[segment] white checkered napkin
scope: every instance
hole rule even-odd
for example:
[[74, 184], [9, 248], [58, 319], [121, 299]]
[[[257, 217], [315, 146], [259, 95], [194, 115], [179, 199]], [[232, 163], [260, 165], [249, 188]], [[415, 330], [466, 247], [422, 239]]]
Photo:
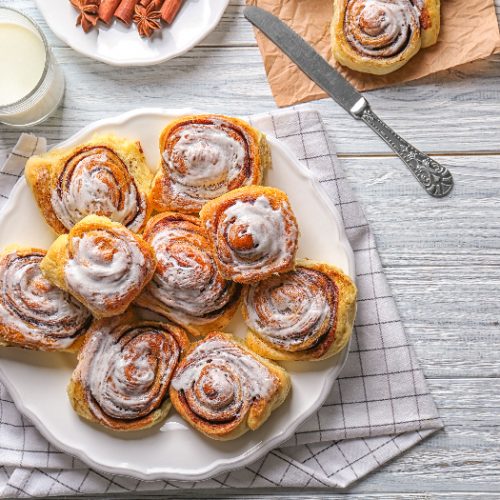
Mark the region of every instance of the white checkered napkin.
[[22, 134], [18, 142], [6, 160], [0, 158], [0, 209], [4, 206], [15, 184], [23, 173], [25, 164], [27, 160], [30, 156], [44, 152], [46, 149], [46, 139], [37, 137], [30, 134]]
[[[354, 337], [347, 364], [322, 408], [300, 427], [290, 441], [250, 466], [195, 483], [175, 481], [141, 481], [87, 469], [85, 465], [57, 450], [43, 439], [30, 422], [19, 414], [6, 391], [0, 384], [0, 497], [19, 497], [82, 494], [101, 494], [189, 489], [272, 487], [345, 487], [396, 456], [443, 426], [421, 370], [406, 337], [392, 296], [385, 279], [373, 236], [361, 208], [351, 192], [321, 120], [317, 112], [301, 109], [251, 117], [251, 123], [287, 144], [301, 161], [314, 173], [341, 213], [355, 256], [359, 295]], [[6, 198], [13, 185], [13, 178], [22, 172], [22, 162], [18, 157], [28, 156], [36, 147], [31, 136], [22, 138], [0, 176], [0, 193]]]

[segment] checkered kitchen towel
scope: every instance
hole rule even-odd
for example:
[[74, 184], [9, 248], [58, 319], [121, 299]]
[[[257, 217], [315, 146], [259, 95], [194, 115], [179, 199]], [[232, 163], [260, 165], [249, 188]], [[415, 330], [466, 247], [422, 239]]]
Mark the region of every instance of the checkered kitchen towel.
[[[162, 481], [145, 482], [88, 469], [83, 463], [58, 451], [42, 437], [28, 420], [19, 414], [5, 389], [0, 382], [0, 497], [16, 497], [81, 494], [102, 494], [176, 490], [181, 489], [273, 487], [346, 487], [441, 428], [442, 424], [420, 368], [406, 337], [394, 300], [388, 287], [372, 233], [359, 204], [353, 195], [319, 116], [315, 111], [288, 111], [256, 116], [251, 121], [257, 127], [287, 144], [301, 161], [312, 170], [341, 213], [356, 259], [357, 285], [359, 290], [358, 309], [353, 342], [347, 364], [322, 408], [300, 427], [290, 441], [250, 466], [200, 482]], [[0, 203], [4, 203], [17, 178], [22, 173], [25, 157], [44, 148], [44, 144], [32, 136], [24, 135], [0, 175]]]

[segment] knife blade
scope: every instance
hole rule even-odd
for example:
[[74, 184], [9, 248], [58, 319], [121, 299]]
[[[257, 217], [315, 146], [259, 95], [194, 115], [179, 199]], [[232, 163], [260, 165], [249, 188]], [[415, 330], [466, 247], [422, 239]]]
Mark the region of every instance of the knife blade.
[[407, 166], [429, 195], [436, 197], [443, 197], [450, 193], [453, 187], [453, 178], [448, 169], [414, 147], [402, 138], [395, 132], [373, 112], [367, 100], [333, 67], [312, 47], [276, 16], [258, 7], [249, 6], [244, 9], [244, 16], [279, 48], [313, 81], [321, 88], [336, 102], [355, 118], [364, 122], [386, 142]]

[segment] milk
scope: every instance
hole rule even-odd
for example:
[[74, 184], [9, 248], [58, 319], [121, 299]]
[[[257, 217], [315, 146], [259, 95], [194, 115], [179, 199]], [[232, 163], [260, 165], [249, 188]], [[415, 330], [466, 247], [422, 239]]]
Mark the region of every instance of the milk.
[[46, 60], [45, 47], [43, 42], [37, 34], [27, 28], [16, 24], [0, 22], [0, 76], [0, 106], [8, 105], [20, 100], [29, 94], [36, 86], [42, 77]]
[[0, 7], [0, 122], [14, 126], [29, 126], [41, 122], [53, 112], [61, 101], [64, 91], [64, 78], [60, 69], [46, 44], [44, 35], [36, 25], [28, 18], [19, 12], [12, 9]]

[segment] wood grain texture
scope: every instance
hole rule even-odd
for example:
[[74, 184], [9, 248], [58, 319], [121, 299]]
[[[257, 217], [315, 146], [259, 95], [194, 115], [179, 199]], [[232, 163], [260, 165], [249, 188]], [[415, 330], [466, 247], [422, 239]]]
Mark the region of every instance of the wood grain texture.
[[[201, 109], [244, 114], [266, 111], [274, 106], [252, 30], [242, 16], [243, 0], [233, 0], [216, 30], [203, 41], [199, 47], [176, 59], [151, 68], [114, 68], [86, 59], [65, 46], [50, 33], [31, 0], [6, 0], [7, 4], [13, 5], [31, 14], [45, 29], [57, 57], [63, 65], [68, 83], [64, 105], [65, 113], [61, 111], [34, 131], [57, 141], [93, 120], [127, 110], [131, 107], [166, 105], [170, 107], [184, 107], [188, 105]], [[497, 132], [500, 127], [500, 54], [484, 61], [479, 61], [406, 85], [370, 92], [368, 96], [375, 111], [405, 138], [427, 152], [495, 152], [499, 149]], [[362, 124], [353, 120], [341, 109], [330, 100], [322, 100], [311, 105], [323, 113], [330, 130], [335, 130], [338, 152], [344, 154], [362, 154], [389, 153], [389, 149]], [[18, 135], [0, 126], [0, 152], [11, 147]], [[122, 87], [131, 91], [116, 95], [115, 86], [118, 80]], [[495, 1], [500, 13], [500, 0]]]
[[[348, 177], [363, 204], [375, 234], [387, 275], [409, 336], [415, 347], [447, 428], [342, 494], [334, 491], [259, 490], [269, 498], [444, 499], [499, 498], [500, 484], [500, 361], [500, 103], [500, 55], [405, 85], [371, 92], [367, 95], [375, 111], [415, 146], [432, 153], [452, 170], [457, 184], [451, 196], [439, 201], [426, 196], [407, 170], [371, 132], [327, 99], [309, 104], [321, 112], [340, 155]], [[243, 115], [275, 109], [252, 30], [242, 15], [244, 0], [232, 0], [219, 26], [198, 47], [183, 56], [153, 68], [113, 68], [78, 55], [50, 33], [31, 0], [5, 0], [4, 4], [19, 8], [41, 23], [66, 74], [67, 88], [63, 107], [50, 120], [33, 130], [55, 144], [91, 122], [142, 106], [185, 107]], [[175, 494], [174, 498], [236, 498], [236, 492], [255, 500], [255, 490], [216, 494], [212, 492]], [[0, 156], [12, 147], [20, 133], [0, 125]], [[500, 0], [495, 1], [500, 16]]]

